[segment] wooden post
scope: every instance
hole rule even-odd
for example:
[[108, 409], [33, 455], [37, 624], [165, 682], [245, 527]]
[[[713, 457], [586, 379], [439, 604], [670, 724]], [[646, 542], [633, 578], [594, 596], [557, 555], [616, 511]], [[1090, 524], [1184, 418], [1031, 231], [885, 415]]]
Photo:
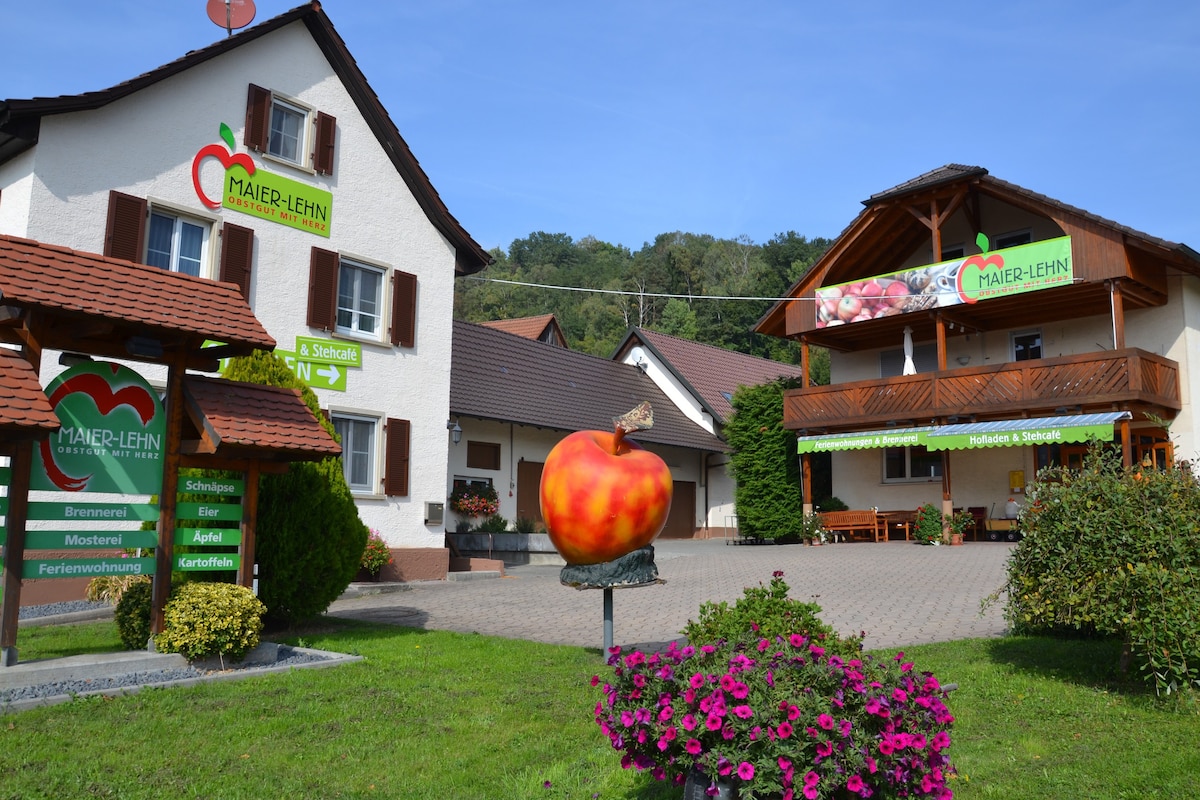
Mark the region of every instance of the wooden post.
[[258, 462], [254, 460], [243, 474], [245, 488], [242, 500], [242, 519], [241, 524], [242, 542], [239, 549], [241, 558], [238, 583], [242, 586], [252, 589], [254, 578], [255, 543], [259, 476], [260, 472]]
[[803, 510], [804, 515], [809, 515], [813, 513], [813, 508], [811, 462], [811, 453], [805, 453], [800, 456], [801, 469]]
[[1113, 330], [1114, 350], [1125, 350], [1125, 326], [1123, 302], [1123, 296], [1119, 280], [1112, 280], [1107, 283], [1109, 288]]
[[7, 537], [4, 550], [3, 589], [3, 607], [0, 616], [0, 667], [15, 666], [18, 660], [16, 642], [19, 623], [19, 614], [28, 509], [28, 500], [32, 462], [33, 441], [25, 440], [17, 443], [10, 462], [11, 470], [6, 518]]
[[184, 413], [183, 406], [183, 381], [185, 374], [185, 357], [181, 356], [169, 366], [166, 399], [167, 431], [166, 451], [164, 455], [162, 486], [159, 497], [158, 545], [155, 550], [156, 562], [152, 591], [151, 632], [157, 634], [163, 631], [165, 606], [169, 598], [174, 560], [173, 556], [174, 534], [177, 519], [178, 481], [181, 464], [181, 442]]
[[943, 543], [949, 543], [950, 535], [949, 519], [953, 512], [952, 490], [950, 464], [950, 450], [942, 450], [942, 498], [941, 509], [943, 516]]

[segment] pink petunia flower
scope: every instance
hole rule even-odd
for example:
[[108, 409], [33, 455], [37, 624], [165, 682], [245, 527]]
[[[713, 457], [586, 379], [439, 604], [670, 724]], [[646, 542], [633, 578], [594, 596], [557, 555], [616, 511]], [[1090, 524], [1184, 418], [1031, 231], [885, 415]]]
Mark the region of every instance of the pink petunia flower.
[[755, 772], [754, 766], [748, 762], [743, 761], [738, 765], [737, 774], [741, 780], [746, 781], [753, 779]]

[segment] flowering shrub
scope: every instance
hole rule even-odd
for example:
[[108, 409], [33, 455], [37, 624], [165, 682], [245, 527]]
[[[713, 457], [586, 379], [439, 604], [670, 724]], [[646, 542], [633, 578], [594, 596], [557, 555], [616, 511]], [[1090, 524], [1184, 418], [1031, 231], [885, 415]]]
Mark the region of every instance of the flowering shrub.
[[914, 516], [913, 538], [920, 543], [936, 545], [941, 544], [943, 535], [943, 514], [929, 502], [919, 508]]
[[888, 662], [866, 657], [845, 660], [798, 633], [750, 643], [678, 647], [674, 642], [664, 654], [611, 651], [612, 680], [603, 683], [603, 697], [595, 706], [595, 721], [622, 756], [623, 768], [650, 769], [655, 778], [682, 784], [694, 767], [700, 769], [712, 784], [711, 795], [718, 780], [735, 785], [742, 800], [780, 794], [783, 799], [932, 797], [941, 800], [954, 796], [945, 783], [953, 770], [947, 752], [953, 718], [945, 704], [945, 692], [931, 673], [916, 673], [901, 653]]
[[470, 484], [462, 484], [455, 487], [448, 499], [451, 510], [460, 515], [470, 517], [495, 515], [499, 509], [498, 495], [494, 487], [490, 485]]
[[371, 529], [361, 558], [361, 567], [373, 575], [377, 575], [384, 566], [393, 562], [393, 558], [387, 544], [376, 529]]

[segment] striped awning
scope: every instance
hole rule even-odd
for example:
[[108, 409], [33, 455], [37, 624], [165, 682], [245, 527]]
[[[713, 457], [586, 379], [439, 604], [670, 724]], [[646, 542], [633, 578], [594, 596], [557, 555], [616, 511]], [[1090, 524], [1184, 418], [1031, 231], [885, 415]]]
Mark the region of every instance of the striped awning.
[[923, 446], [932, 451], [1010, 446], [1028, 446], [1080, 442], [1095, 438], [1106, 442], [1112, 438], [1114, 422], [1132, 418], [1129, 411], [1047, 417], [889, 429], [798, 437], [798, 453], [806, 453], [909, 446]]

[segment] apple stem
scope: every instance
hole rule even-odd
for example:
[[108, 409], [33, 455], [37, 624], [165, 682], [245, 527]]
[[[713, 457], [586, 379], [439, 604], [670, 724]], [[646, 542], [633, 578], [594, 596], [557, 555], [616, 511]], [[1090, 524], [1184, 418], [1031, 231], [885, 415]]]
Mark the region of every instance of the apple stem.
[[613, 451], [614, 456], [618, 451], [621, 443], [626, 435], [635, 431], [649, 429], [653, 424], [653, 414], [649, 402], [644, 401], [635, 408], [620, 417], [613, 418], [614, 428]]

